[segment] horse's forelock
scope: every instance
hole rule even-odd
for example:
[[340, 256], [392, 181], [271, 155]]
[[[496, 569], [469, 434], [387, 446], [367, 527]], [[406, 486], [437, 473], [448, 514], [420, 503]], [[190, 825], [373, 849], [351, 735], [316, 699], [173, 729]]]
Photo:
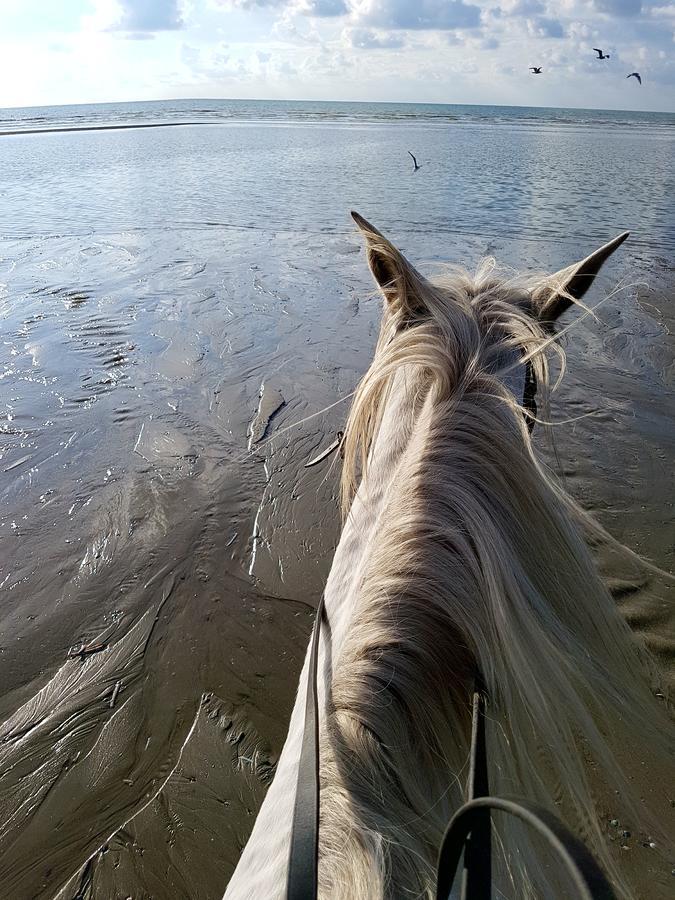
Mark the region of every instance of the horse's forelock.
[[564, 362], [564, 351], [552, 342], [531, 312], [532, 286], [540, 283], [539, 279], [501, 278], [496, 277], [494, 260], [484, 260], [474, 277], [459, 267], [448, 268], [432, 281], [422, 280], [416, 285], [415, 308], [385, 304], [381, 333], [372, 363], [357, 390], [348, 420], [343, 448], [344, 460], [342, 482], [344, 511], [348, 509], [360, 477], [366, 473], [368, 455], [391, 394], [397, 372], [405, 367], [407, 377], [398, 381], [396, 390], [406, 390], [417, 396], [432, 390], [437, 397], [448, 397], [467, 388], [472, 380], [482, 378], [486, 387], [496, 392], [516, 416], [522, 413], [521, 401], [507, 389], [508, 365], [500, 371], [500, 363], [517, 364], [518, 355], [527, 354], [531, 362], [545, 409], [549, 387], [549, 356], [556, 355]]

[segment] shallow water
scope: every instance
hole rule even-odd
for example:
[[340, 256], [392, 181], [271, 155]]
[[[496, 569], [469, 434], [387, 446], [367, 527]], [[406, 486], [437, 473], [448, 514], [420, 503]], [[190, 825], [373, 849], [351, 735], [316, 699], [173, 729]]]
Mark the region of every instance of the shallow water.
[[[281, 430], [349, 394], [370, 360], [380, 311], [348, 212], [354, 206], [395, 239], [423, 269], [448, 261], [473, 266], [486, 253], [516, 268], [559, 268], [625, 228], [634, 232], [589, 298], [596, 303], [620, 279], [625, 287], [565, 339], [570, 367], [553, 410], [555, 420], [577, 420], [554, 429], [560, 465], [541, 434], [542, 451], [573, 492], [616, 536], [663, 567], [672, 569], [673, 347], [672, 252], [675, 245], [674, 172], [675, 128], [667, 117], [561, 111], [513, 112], [491, 108], [368, 109], [320, 104], [237, 107], [235, 119], [201, 102], [165, 105], [1, 113], [13, 128], [41, 127], [199, 119], [208, 106], [210, 125], [0, 136], [0, 543], [0, 809], [0, 881], [11, 898], [92, 896], [221, 897], [281, 746], [312, 617], [338, 533], [335, 465], [302, 469], [344, 420], [346, 403], [285, 432]], [[672, 593], [606, 561], [607, 573], [623, 611], [673, 674]], [[632, 855], [652, 898], [669, 887], [633, 828]], [[407, 150], [415, 152], [424, 167], [413, 176]]]

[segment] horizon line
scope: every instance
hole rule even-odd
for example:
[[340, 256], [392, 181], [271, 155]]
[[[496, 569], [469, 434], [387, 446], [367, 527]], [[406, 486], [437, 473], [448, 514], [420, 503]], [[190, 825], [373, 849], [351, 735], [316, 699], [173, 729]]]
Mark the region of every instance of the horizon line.
[[370, 100], [336, 100], [296, 98], [280, 98], [192, 97], [172, 97], [137, 100], [112, 100], [88, 102], [84, 101], [63, 103], [2, 106], [0, 110], [63, 108], [69, 107], [156, 103], [189, 102], [282, 103], [308, 103], [367, 105], [427, 106], [452, 107], [493, 107], [509, 109], [543, 109], [603, 112], [647, 113], [663, 115], [675, 115], [675, 110], [634, 109], [619, 107], [587, 107], [535, 105], [523, 104], [465, 103], [432, 101]]

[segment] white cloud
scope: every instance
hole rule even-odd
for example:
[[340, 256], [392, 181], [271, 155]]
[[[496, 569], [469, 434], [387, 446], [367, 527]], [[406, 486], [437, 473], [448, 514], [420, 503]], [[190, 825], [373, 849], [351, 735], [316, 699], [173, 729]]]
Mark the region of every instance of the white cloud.
[[138, 35], [157, 32], [178, 30], [184, 28], [183, 3], [179, 0], [93, 0], [94, 12], [84, 20], [92, 30], [123, 31]]
[[568, 33], [571, 38], [578, 41], [585, 40], [589, 40], [594, 32], [588, 24], [584, 22], [571, 22], [568, 28]]
[[545, 17], [539, 17], [526, 20], [528, 33], [533, 37], [556, 38], [562, 38], [564, 35], [564, 30], [561, 22], [557, 19]]
[[[0, 69], [6, 102], [67, 102], [180, 96], [301, 97], [327, 99], [398, 99], [477, 103], [530, 103], [556, 105], [599, 105], [643, 104], [647, 108], [675, 108], [673, 42], [675, 7], [673, 0], [555, 0], [464, 0], [88, 0], [92, 13], [82, 21], [83, 30], [78, 36], [75, 16], [61, 30], [48, 28], [42, 20], [28, 36], [0, 32]], [[625, 74], [638, 69], [643, 76], [643, 87], [626, 92]], [[608, 63], [597, 63], [592, 46], [604, 47], [612, 55]], [[527, 66], [544, 64], [543, 76], [528, 78]], [[18, 0], [9, 0], [16, 17], [24, 7]]]
[[348, 0], [220, 0], [219, 5], [246, 10], [251, 10], [257, 8], [270, 8], [286, 10], [293, 14], [302, 14], [308, 16], [329, 18], [344, 15], [349, 12]]
[[383, 49], [400, 48], [405, 45], [405, 41], [400, 33], [396, 33], [376, 32], [367, 28], [357, 27], [344, 30], [343, 36], [348, 46], [358, 49]]
[[462, 0], [355, 0], [353, 14], [356, 21], [364, 24], [383, 28], [417, 30], [422, 29], [449, 29], [478, 27], [480, 23], [480, 7]]
[[341, 16], [347, 14], [349, 10], [346, 0], [298, 0], [297, 7], [298, 12], [308, 16], [321, 17], [328, 17]]
[[539, 0], [504, 0], [498, 8], [506, 15], [511, 17], [522, 16], [531, 16], [541, 14], [545, 12], [545, 5]]
[[642, 0], [594, 0], [594, 6], [601, 12], [614, 16], [628, 17], [640, 15], [643, 8]]

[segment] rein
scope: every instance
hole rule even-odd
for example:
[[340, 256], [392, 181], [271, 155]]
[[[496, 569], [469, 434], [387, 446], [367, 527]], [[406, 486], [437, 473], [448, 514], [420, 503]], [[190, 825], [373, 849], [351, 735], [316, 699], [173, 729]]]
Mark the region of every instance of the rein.
[[[469, 773], [465, 802], [453, 816], [445, 832], [438, 854], [436, 900], [449, 900], [459, 864], [463, 858], [460, 900], [492, 900], [492, 811], [496, 810], [519, 819], [537, 832], [557, 855], [579, 900], [617, 900], [604, 874], [587, 848], [548, 810], [524, 799], [490, 796], [485, 725], [486, 693], [480, 675], [476, 679], [472, 701], [472, 724]], [[326, 613], [323, 594], [318, 607], [311, 639], [308, 679], [305, 701], [305, 717], [293, 814], [286, 894], [287, 900], [318, 900], [318, 884], [320, 785], [318, 690], [317, 686], [319, 645], [322, 625]], [[528, 414], [528, 429], [532, 431], [536, 409], [536, 382], [529, 360], [525, 367], [522, 385], [523, 406]], [[311, 468], [342, 446], [343, 434], [339, 432], [336, 441], [305, 466]]]
[[316, 900], [318, 888], [319, 790], [319, 728], [317, 680], [319, 639], [324, 612], [324, 599], [322, 594], [317, 611], [311, 641], [308, 683], [305, 704], [305, 718], [299, 765], [291, 835], [291, 844], [287, 884], [287, 900]]
[[[451, 819], [441, 843], [437, 865], [436, 900], [446, 900], [450, 897], [462, 853], [463, 861], [461, 900], [492, 900], [492, 882], [491, 811], [497, 810], [519, 819], [532, 828], [548, 843], [566, 870], [579, 900], [616, 900], [616, 896], [604, 874], [587, 848], [551, 813], [541, 806], [518, 798], [490, 796], [485, 728], [485, 694], [481, 680], [477, 678], [472, 701], [472, 730], [467, 799]], [[320, 793], [319, 780], [319, 731], [317, 682], [319, 641], [325, 609], [322, 595], [317, 612], [311, 640], [308, 683], [305, 701], [305, 720], [293, 816], [286, 900], [318, 900], [319, 818]]]

